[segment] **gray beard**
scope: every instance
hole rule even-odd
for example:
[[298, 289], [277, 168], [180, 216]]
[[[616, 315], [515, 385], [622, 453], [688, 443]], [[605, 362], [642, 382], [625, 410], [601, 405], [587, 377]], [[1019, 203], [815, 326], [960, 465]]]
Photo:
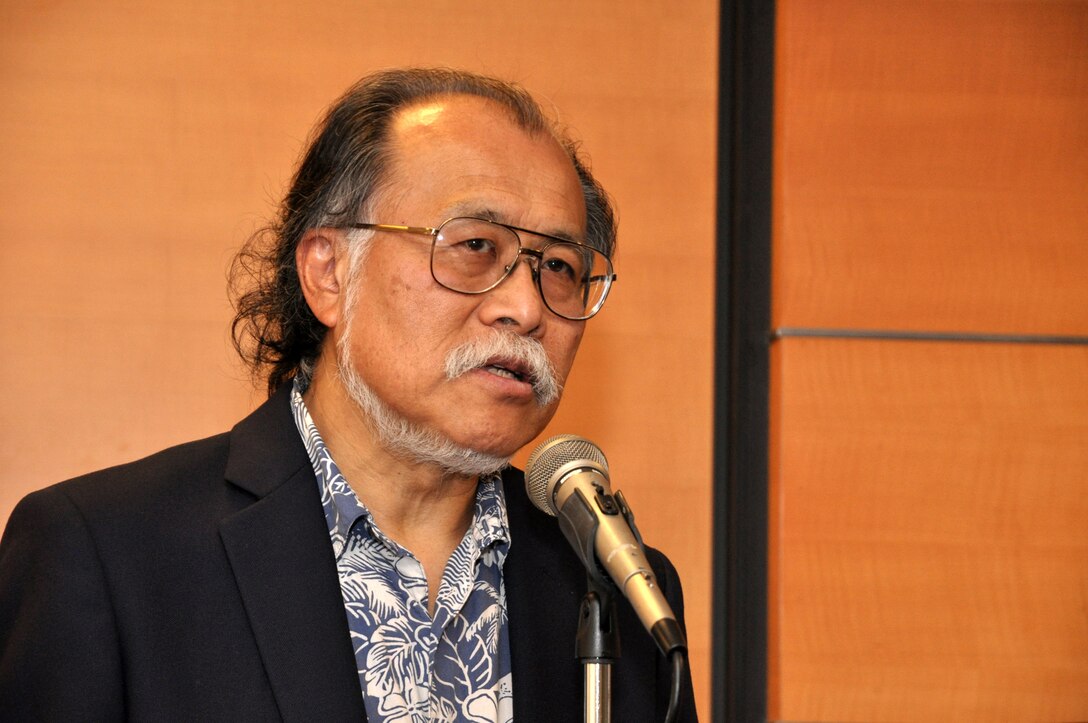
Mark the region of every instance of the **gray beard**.
[[[498, 456], [459, 445], [440, 433], [409, 421], [382, 401], [357, 372], [350, 346], [351, 323], [337, 343], [337, 373], [341, 384], [370, 422], [380, 444], [393, 455], [410, 462], [435, 465], [451, 476], [482, 477], [497, 473], [509, 464], [509, 456]], [[452, 379], [474, 368], [496, 347], [515, 352], [528, 359], [534, 371], [534, 391], [539, 405], [544, 406], [558, 398], [561, 389], [539, 343], [510, 335], [505, 335], [483, 343], [466, 345], [454, 350], [446, 361], [446, 376]]]

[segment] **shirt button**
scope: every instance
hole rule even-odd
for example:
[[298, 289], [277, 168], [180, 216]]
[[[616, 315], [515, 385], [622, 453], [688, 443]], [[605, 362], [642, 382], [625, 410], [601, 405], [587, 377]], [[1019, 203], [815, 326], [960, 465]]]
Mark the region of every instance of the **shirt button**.
[[403, 556], [397, 560], [395, 564], [398, 574], [404, 577], [411, 578], [420, 578], [424, 577], [424, 573], [422, 565], [415, 559], [410, 556]]

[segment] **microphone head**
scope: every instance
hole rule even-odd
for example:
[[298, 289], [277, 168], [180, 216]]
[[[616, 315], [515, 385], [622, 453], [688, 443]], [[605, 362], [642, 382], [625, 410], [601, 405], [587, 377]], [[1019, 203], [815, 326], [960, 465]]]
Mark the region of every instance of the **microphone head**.
[[565, 475], [574, 470], [582, 468], [590, 468], [598, 470], [607, 478], [608, 474], [608, 465], [604, 454], [595, 444], [579, 436], [566, 434], [555, 436], [540, 444], [533, 452], [528, 459], [525, 472], [527, 493], [534, 506], [552, 516], [558, 516], [558, 511], [554, 502], [554, 493], [556, 486]]

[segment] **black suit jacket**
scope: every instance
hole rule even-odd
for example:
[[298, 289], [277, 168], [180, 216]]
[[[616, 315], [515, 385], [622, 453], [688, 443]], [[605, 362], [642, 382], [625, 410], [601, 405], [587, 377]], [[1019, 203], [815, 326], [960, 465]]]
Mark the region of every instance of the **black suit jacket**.
[[[290, 413], [288, 392], [284, 388], [227, 434], [172, 448], [141, 461], [95, 473], [30, 494], [13, 512], [0, 547], [0, 720], [216, 720], [361, 721], [365, 713], [331, 547], [313, 470]], [[503, 475], [513, 542], [503, 569], [509, 616], [516, 721], [581, 721], [582, 677], [574, 649], [579, 604], [586, 585], [584, 569], [559, 532], [556, 521], [530, 506], [519, 471], [509, 470]], [[619, 601], [622, 654], [613, 671], [614, 721], [663, 720], [671, 673], [625, 602]], [[683, 615], [679, 583], [673, 568], [661, 554], [649, 551], [660, 582], [678, 615]], [[681, 720], [695, 720], [691, 686], [686, 679]]]

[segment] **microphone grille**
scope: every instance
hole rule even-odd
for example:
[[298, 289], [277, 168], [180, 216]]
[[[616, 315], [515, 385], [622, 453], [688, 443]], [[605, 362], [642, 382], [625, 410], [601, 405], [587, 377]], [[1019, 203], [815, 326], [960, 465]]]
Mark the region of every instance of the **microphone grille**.
[[581, 460], [598, 465], [607, 475], [608, 465], [604, 453], [593, 443], [579, 436], [565, 434], [555, 436], [540, 444], [529, 457], [526, 466], [526, 489], [531, 501], [536, 507], [553, 516], [558, 515], [550, 498], [556, 482], [553, 478], [558, 471], [569, 463]]

